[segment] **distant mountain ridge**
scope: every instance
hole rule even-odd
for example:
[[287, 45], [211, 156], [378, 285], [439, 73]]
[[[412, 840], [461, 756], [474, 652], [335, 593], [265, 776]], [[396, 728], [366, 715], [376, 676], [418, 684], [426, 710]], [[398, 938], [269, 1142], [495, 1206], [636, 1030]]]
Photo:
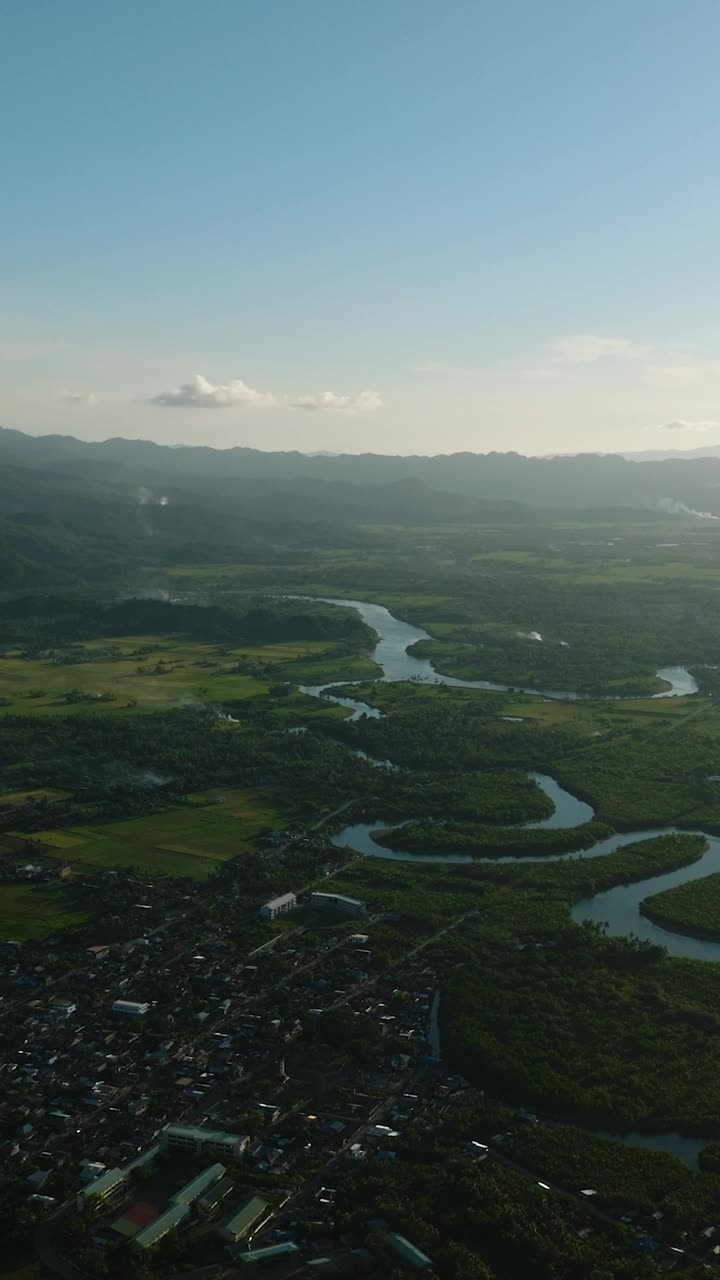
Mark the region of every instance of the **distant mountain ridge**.
[[630, 452], [624, 452], [621, 456], [633, 461], [687, 460], [713, 458], [720, 458], [720, 444], [700, 446], [694, 449], [671, 449], [649, 450]]
[[202, 446], [172, 446], [120, 438], [90, 444], [68, 436], [32, 437], [16, 430], [0, 429], [0, 591], [21, 585], [53, 585], [65, 579], [101, 580], [133, 565], [214, 562], [255, 554], [256, 548], [295, 545], [363, 545], [364, 526], [493, 521], [540, 524], [561, 510], [589, 520], [610, 519], [620, 510], [645, 520], [659, 514], [720, 516], [720, 458], [633, 460], [617, 455], [581, 455], [541, 458], [505, 453], [412, 456], [270, 453], [244, 448], [217, 450]]
[[191, 484], [198, 492], [212, 480], [214, 496], [231, 493], [238, 482], [291, 482], [294, 489], [306, 482], [332, 485], [375, 486], [413, 480], [448, 494], [463, 494], [482, 501], [512, 501], [535, 506], [567, 509], [613, 506], [653, 509], [661, 498], [672, 498], [700, 510], [713, 510], [720, 481], [720, 457], [715, 460], [710, 450], [692, 451], [687, 458], [672, 454], [664, 461], [635, 454], [582, 454], [532, 458], [514, 452], [478, 454], [467, 452], [435, 456], [282, 452], [266, 452], [244, 447], [217, 450], [206, 446], [173, 446], [116, 437], [95, 444], [60, 435], [34, 437], [15, 430], [0, 429], [0, 463], [87, 476], [103, 476], [111, 465], [118, 479], [149, 485]]

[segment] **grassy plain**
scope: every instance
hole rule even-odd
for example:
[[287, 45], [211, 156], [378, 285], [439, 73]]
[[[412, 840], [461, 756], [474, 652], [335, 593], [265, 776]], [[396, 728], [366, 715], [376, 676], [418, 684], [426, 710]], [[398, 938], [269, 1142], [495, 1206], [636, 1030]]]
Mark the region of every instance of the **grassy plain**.
[[50, 788], [36, 788], [20, 791], [0, 793], [0, 808], [20, 805], [35, 800], [59, 800], [67, 797], [69, 793], [61, 790]]
[[211, 801], [197, 808], [190, 804], [154, 814], [112, 822], [32, 833], [32, 838], [45, 856], [65, 859], [73, 868], [94, 867], [106, 869], [121, 866], [134, 867], [160, 875], [185, 876], [198, 880], [206, 879], [216, 865], [249, 849], [261, 831], [285, 824], [289, 812], [271, 796], [240, 790], [225, 790], [189, 797], [195, 804]]
[[0, 940], [22, 940], [45, 937], [59, 930], [83, 923], [87, 918], [86, 914], [74, 909], [71, 903], [67, 884], [59, 881], [51, 884], [3, 885], [0, 891]]
[[[291, 642], [226, 650], [222, 646], [150, 637], [120, 637], [101, 643], [89, 642], [82, 646], [87, 661], [66, 666], [49, 657], [24, 658], [16, 651], [0, 655], [0, 714], [40, 715], [115, 711], [128, 714], [206, 703], [214, 705], [260, 698], [274, 682], [323, 683], [339, 679], [365, 678], [378, 672], [376, 665], [363, 655], [339, 654], [332, 641]], [[78, 690], [83, 700], [67, 701], [66, 695]], [[152, 652], [138, 653], [147, 646]]]

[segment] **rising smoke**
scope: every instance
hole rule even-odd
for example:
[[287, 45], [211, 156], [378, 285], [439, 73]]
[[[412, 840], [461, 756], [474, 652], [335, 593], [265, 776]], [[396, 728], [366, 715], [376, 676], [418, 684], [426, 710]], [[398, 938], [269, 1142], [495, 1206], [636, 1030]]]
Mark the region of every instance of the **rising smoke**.
[[668, 497], [661, 497], [657, 499], [657, 505], [659, 509], [673, 515], [686, 515], [701, 519], [710, 520], [719, 520], [720, 516], [715, 515], [707, 511], [703, 512], [692, 508], [680, 501], [676, 499]]

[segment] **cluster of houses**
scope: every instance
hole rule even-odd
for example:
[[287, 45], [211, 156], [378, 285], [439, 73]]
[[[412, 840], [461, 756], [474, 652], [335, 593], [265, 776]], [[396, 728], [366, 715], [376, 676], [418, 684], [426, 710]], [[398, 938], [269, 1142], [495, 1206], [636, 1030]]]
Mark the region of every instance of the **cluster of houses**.
[[[192, 1239], [200, 1230], [224, 1265], [233, 1250], [237, 1265], [261, 1267], [297, 1251], [314, 1266], [318, 1250], [301, 1238], [274, 1239], [274, 1218], [282, 1211], [283, 1191], [301, 1185], [325, 1160], [357, 1160], [389, 1146], [396, 1119], [383, 1123], [385, 1100], [424, 1049], [430, 988], [394, 1007], [391, 986], [380, 999], [368, 935], [350, 932], [347, 921], [366, 914], [364, 902], [334, 894], [313, 894], [308, 903], [329, 922], [320, 934], [294, 930], [270, 948], [243, 954], [225, 915], [166, 911], [163, 927], [150, 904], [132, 900], [132, 887], [121, 886], [144, 933], [126, 942], [90, 944], [69, 968], [53, 942], [0, 947], [0, 1003], [4, 1028], [0, 1067], [0, 1175], [12, 1196], [42, 1216], [69, 1202], [93, 1209], [93, 1246], [150, 1249], [168, 1237]], [[292, 1100], [294, 1063], [315, 1063], [318, 1048], [306, 1035], [320, 1016], [340, 1003], [375, 1020], [380, 1033], [375, 1065], [358, 1070], [350, 1060], [332, 1082], [331, 1097], [305, 1100], [300, 1114]], [[312, 1206], [324, 1254], [350, 1274], [363, 1263], [361, 1250], [339, 1248], [333, 1236], [332, 1203]], [[276, 1182], [271, 1193], [263, 1187], [268, 1176]], [[255, 1169], [261, 1184], [247, 1180]]]

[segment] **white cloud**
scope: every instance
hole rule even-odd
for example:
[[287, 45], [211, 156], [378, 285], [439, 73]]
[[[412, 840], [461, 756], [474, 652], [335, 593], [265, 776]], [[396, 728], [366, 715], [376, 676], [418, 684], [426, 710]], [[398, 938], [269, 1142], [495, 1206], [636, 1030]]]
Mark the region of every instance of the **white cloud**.
[[677, 419], [662, 425], [659, 429], [667, 431], [687, 431], [691, 432], [720, 431], [720, 421], [710, 420], [700, 420], [694, 421]]
[[373, 411], [382, 407], [382, 399], [378, 392], [367, 390], [354, 395], [339, 395], [331, 391], [326, 391], [315, 395], [303, 396], [289, 402], [289, 407], [312, 412], [317, 411]]
[[91, 407], [97, 404], [97, 396], [95, 392], [91, 391], [65, 390], [61, 394], [61, 398], [65, 403], [73, 405]]
[[161, 406], [170, 407], [200, 408], [259, 407], [275, 405], [277, 401], [273, 394], [258, 391], [250, 387], [240, 379], [234, 380], [227, 384], [214, 385], [201, 375], [196, 373], [188, 382], [173, 390], [163, 392], [151, 398], [150, 403]]
[[559, 338], [547, 345], [553, 358], [557, 363], [572, 366], [594, 363], [608, 358], [637, 359], [645, 359], [650, 353], [650, 348], [627, 339], [609, 336], [579, 334]]
[[235, 407], [300, 409], [306, 411], [371, 411], [381, 407], [382, 401], [378, 392], [368, 390], [355, 394], [338, 394], [330, 391], [293, 398], [255, 390], [240, 379], [234, 380], [226, 384], [213, 384], [200, 374], [196, 374], [188, 382], [173, 390], [163, 392], [151, 398], [149, 403], [158, 406], [180, 408], [203, 408], [214, 409]]

